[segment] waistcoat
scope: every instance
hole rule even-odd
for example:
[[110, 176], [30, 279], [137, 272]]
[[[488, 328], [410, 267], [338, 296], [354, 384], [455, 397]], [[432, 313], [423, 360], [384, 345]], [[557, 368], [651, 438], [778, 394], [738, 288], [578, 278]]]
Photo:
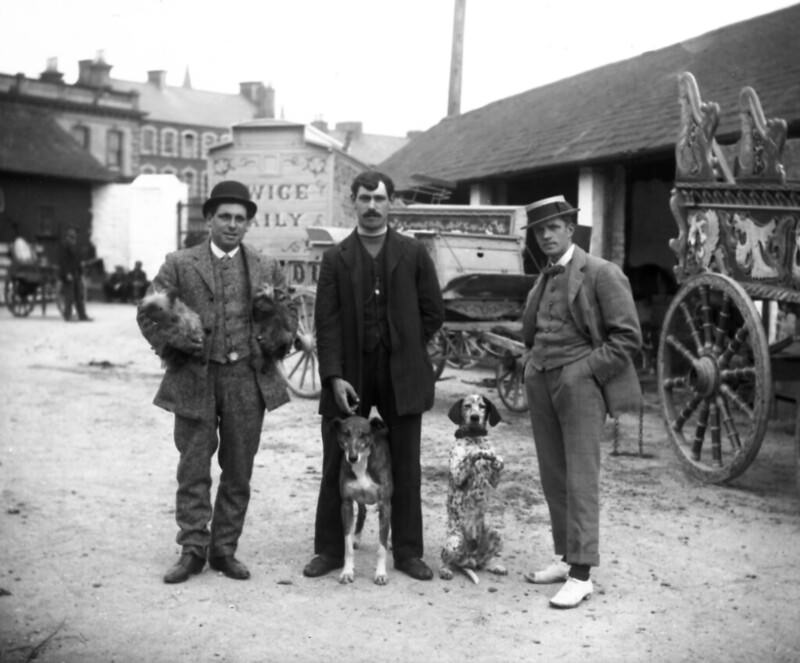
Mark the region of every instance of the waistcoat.
[[539, 304], [536, 317], [536, 329], [531, 354], [531, 362], [538, 370], [549, 370], [567, 365], [591, 353], [592, 347], [590, 340], [580, 333], [576, 326], [568, 306], [568, 279], [567, 272], [547, 277]]
[[382, 342], [387, 349], [390, 345], [389, 337], [386, 298], [386, 284], [385, 252], [383, 247], [374, 259], [361, 244], [363, 274], [364, 326], [364, 352], [371, 352]]
[[243, 252], [241, 248], [233, 258], [212, 258], [214, 269], [214, 293], [215, 320], [211, 343], [210, 360], [220, 363], [232, 362], [247, 357], [250, 353], [249, 341], [250, 337], [251, 319], [248, 279], [244, 263]]

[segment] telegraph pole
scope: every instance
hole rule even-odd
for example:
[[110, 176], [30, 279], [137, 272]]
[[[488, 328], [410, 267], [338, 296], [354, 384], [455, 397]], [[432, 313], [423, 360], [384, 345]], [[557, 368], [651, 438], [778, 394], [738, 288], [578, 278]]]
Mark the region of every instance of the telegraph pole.
[[454, 14], [451, 59], [447, 116], [455, 116], [460, 114], [462, 72], [463, 64], [463, 51], [465, 10], [466, 0], [454, 0]]

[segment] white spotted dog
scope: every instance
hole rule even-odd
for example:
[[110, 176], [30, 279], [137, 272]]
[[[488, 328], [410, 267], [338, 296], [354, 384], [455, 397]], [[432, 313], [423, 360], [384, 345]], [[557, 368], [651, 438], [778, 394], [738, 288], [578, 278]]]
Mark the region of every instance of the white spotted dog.
[[484, 568], [491, 573], [502, 575], [507, 573], [505, 567], [493, 558], [502, 550], [502, 541], [499, 532], [487, 526], [485, 519], [490, 491], [497, 486], [504, 464], [487, 439], [487, 425], [495, 426], [501, 419], [496, 407], [486, 398], [478, 394], [472, 394], [464, 397], [452, 405], [448, 417], [459, 426], [455, 434], [456, 440], [450, 454], [449, 465], [449, 489], [447, 501], [447, 538], [441, 553], [442, 564], [439, 570], [440, 578], [447, 580], [452, 579], [454, 569], [459, 569], [477, 584], [478, 578], [475, 571]]
[[[356, 415], [334, 421], [338, 442], [343, 452], [340, 468], [339, 487], [342, 500], [341, 513], [345, 538], [344, 567], [338, 579], [342, 584], [354, 582], [354, 550], [358, 545], [366, 511], [366, 505], [377, 505], [379, 521], [379, 543], [374, 582], [379, 585], [387, 584], [386, 560], [391, 518], [391, 503], [393, 485], [387, 427], [380, 418], [375, 417], [370, 420]], [[353, 509], [358, 506], [357, 520]]]

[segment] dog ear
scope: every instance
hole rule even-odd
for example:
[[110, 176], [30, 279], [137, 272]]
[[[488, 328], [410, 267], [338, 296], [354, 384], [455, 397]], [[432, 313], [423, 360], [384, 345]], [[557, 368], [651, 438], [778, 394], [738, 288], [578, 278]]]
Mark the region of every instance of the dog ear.
[[463, 423], [462, 416], [463, 398], [461, 398], [451, 406], [450, 410], [448, 414], [449, 419], [454, 423], [459, 425]]
[[488, 414], [488, 422], [491, 426], [495, 426], [501, 421], [501, 417], [497, 409], [493, 403], [487, 398], [483, 397], [484, 402], [486, 406]]

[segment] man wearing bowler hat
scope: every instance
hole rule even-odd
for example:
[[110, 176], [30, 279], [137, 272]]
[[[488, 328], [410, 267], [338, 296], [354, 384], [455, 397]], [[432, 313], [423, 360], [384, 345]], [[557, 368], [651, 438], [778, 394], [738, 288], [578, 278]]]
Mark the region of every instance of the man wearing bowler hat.
[[[181, 547], [181, 556], [163, 577], [166, 583], [182, 582], [203, 569], [205, 562], [228, 577], [243, 580], [251, 576], [246, 566], [234, 556], [248, 507], [254, 457], [258, 449], [265, 409], [270, 411], [290, 400], [285, 383], [273, 361], [261, 355], [252, 318], [252, 302], [258, 290], [266, 285], [273, 286], [276, 298], [289, 307], [296, 327], [297, 313], [288, 296], [286, 279], [277, 261], [264, 255], [242, 241], [257, 210], [246, 186], [236, 181], [222, 181], [214, 187], [202, 210], [209, 230], [209, 239], [194, 247], [169, 253], [147, 292], [171, 292], [201, 317], [204, 339], [177, 338], [147, 314], [141, 303], [136, 317], [143, 335], [160, 356], [170, 358], [154, 404], [174, 413], [174, 440], [179, 453], [176, 505], [177, 542]], [[211, 501], [211, 459], [216, 450], [221, 473], [213, 507]]]
[[534, 584], [564, 583], [549, 603], [556, 608], [574, 608], [593, 592], [590, 568], [599, 564], [599, 498], [600, 444], [606, 413], [616, 416], [622, 411], [638, 410], [642, 394], [632, 360], [641, 343], [641, 331], [628, 279], [617, 265], [587, 253], [572, 241], [578, 211], [559, 195], [527, 205], [528, 224], [548, 262], [529, 293], [523, 316], [523, 338], [529, 351], [525, 369], [525, 383], [542, 486], [549, 509], [556, 561], [524, 577]]

